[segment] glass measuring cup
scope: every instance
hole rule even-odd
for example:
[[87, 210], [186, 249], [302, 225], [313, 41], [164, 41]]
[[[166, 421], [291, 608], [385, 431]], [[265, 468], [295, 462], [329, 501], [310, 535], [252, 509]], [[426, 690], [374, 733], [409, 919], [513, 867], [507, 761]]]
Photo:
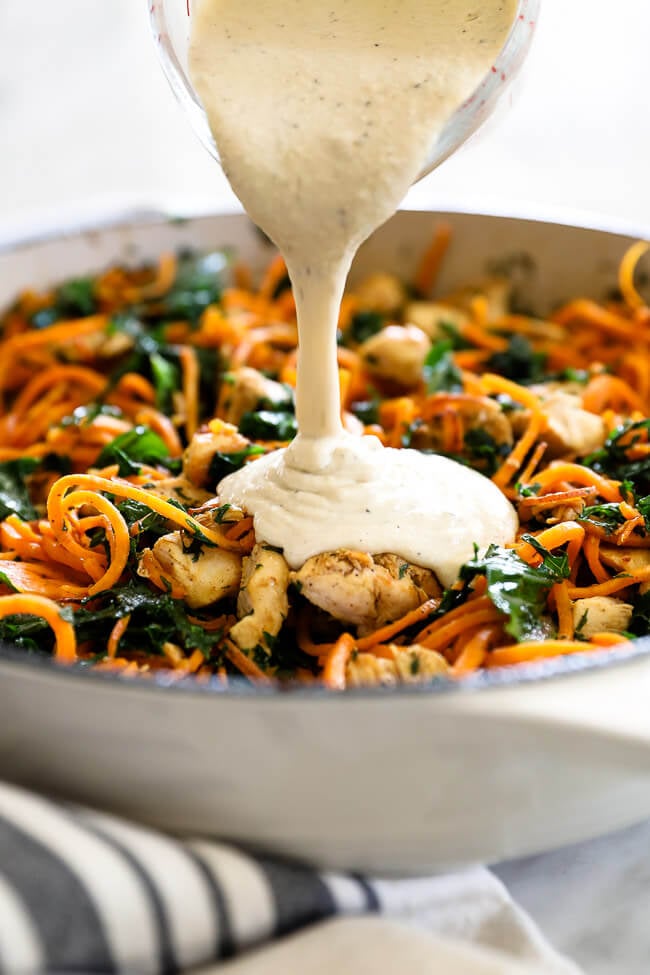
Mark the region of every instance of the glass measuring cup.
[[[516, 16], [507, 39], [496, 61], [473, 93], [451, 116], [433, 147], [420, 175], [421, 179], [450, 155], [487, 120], [523, 63], [530, 45], [538, 15], [541, 0], [519, 0]], [[188, 61], [192, 0], [148, 0], [151, 25], [162, 67], [172, 89], [188, 116], [199, 139], [218, 162], [219, 156], [205, 113], [190, 81]]]

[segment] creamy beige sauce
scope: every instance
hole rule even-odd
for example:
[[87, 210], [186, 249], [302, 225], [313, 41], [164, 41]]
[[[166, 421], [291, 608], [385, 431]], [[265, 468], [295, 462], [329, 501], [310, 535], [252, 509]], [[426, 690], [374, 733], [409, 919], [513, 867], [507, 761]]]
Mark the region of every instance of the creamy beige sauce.
[[289, 448], [256, 461], [223, 481], [218, 492], [224, 500], [243, 505], [254, 514], [257, 536], [281, 548], [294, 568], [312, 555], [344, 546], [369, 552], [391, 552], [435, 570], [444, 583], [452, 582], [462, 562], [472, 555], [472, 545], [512, 541], [517, 526], [514, 510], [490, 480], [451, 461], [409, 450], [386, 450], [373, 438], [354, 438], [342, 432], [335, 338], [338, 312], [351, 260], [360, 243], [395, 211], [409, 186], [416, 180], [447, 120], [479, 84], [503, 46], [514, 17], [517, 0], [250, 0], [195, 0], [190, 53], [191, 78], [206, 110], [225, 173], [250, 216], [276, 243], [286, 259], [296, 298], [300, 342], [296, 402], [299, 435]]

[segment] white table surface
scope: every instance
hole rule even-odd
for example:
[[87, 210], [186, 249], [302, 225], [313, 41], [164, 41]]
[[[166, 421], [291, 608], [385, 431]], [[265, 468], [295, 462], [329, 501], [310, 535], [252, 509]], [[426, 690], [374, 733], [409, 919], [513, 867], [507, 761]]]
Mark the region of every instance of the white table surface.
[[[169, 207], [175, 211], [236, 209], [238, 205], [223, 176], [196, 141], [164, 81], [147, 30], [147, 0], [0, 0], [0, 235], [96, 210], [104, 212], [126, 205]], [[451, 206], [536, 215], [552, 212], [600, 214], [606, 224], [623, 224], [650, 231], [649, 131], [647, 121], [647, 94], [650, 89], [650, 1], [644, 0], [545, 0], [534, 48], [508, 114], [502, 115], [472, 144], [411, 191], [406, 203], [419, 207]], [[590, 975], [639, 975], [649, 970], [650, 930], [645, 919], [650, 898], [650, 826], [645, 825], [597, 843], [499, 868], [511, 891], [534, 916], [556, 946], [581, 963]]]

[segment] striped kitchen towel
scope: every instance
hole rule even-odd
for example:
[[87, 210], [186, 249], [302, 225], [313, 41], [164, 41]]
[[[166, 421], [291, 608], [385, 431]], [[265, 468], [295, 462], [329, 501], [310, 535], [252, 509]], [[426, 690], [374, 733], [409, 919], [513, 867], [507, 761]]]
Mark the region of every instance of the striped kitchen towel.
[[483, 867], [431, 879], [380, 881], [345, 874], [325, 873], [248, 853], [226, 844], [202, 840], [180, 841], [103, 813], [53, 802], [12, 786], [0, 784], [0, 972], [18, 975], [52, 972], [127, 973], [134, 975], [173, 973], [213, 962], [333, 916], [374, 912], [415, 923], [439, 934], [499, 948], [520, 959], [544, 964], [543, 971], [566, 975], [576, 970], [557, 956], [528, 917], [513, 902], [496, 877]]

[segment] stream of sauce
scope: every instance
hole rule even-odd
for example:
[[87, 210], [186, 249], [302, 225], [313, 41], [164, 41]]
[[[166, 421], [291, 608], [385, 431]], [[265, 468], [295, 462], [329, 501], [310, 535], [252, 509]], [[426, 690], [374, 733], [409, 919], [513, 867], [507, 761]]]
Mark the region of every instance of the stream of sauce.
[[446, 458], [383, 447], [376, 438], [347, 435], [341, 425], [336, 340], [339, 307], [352, 258], [363, 239], [393, 214], [409, 187], [418, 177], [446, 121], [479, 84], [503, 46], [515, 16], [515, 0], [195, 0], [189, 61], [192, 81], [205, 108], [226, 176], [250, 216], [278, 246], [286, 261], [296, 299], [299, 339], [296, 409], [299, 434], [286, 450], [274, 452], [223, 480], [218, 491], [222, 500], [241, 505], [254, 515], [256, 537], [282, 549], [291, 567], [300, 567], [309, 556], [343, 547], [373, 553], [390, 552], [435, 571], [445, 586], [453, 582], [462, 563], [472, 556], [473, 544], [513, 541], [517, 523], [513, 508], [489, 479]]

